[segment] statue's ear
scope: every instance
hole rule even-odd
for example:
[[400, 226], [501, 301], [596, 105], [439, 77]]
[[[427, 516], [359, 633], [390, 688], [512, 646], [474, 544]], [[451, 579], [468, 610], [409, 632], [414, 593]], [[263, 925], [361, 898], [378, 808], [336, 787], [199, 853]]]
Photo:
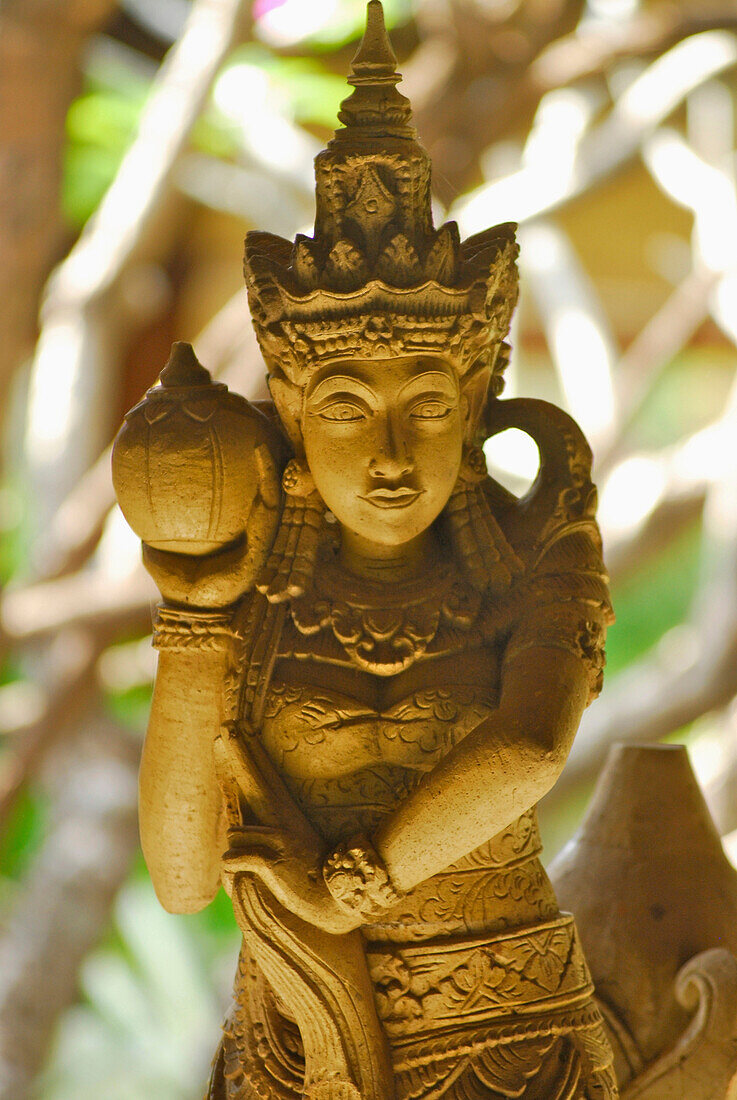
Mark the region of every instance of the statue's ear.
[[466, 441], [477, 443], [484, 435], [485, 412], [489, 397], [489, 387], [494, 365], [494, 349], [485, 349], [462, 379], [461, 384], [465, 415], [464, 436]]
[[302, 402], [302, 390], [282, 375], [271, 375], [268, 380], [268, 385], [281, 422], [292, 444], [297, 455], [303, 455], [304, 449], [300, 421]]

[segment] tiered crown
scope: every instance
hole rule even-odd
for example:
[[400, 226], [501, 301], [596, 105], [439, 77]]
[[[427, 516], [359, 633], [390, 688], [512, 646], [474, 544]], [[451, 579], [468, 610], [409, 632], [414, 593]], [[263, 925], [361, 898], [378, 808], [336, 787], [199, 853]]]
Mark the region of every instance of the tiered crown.
[[265, 232], [249, 232], [245, 243], [245, 273], [250, 306], [261, 349], [271, 370], [301, 385], [316, 367], [332, 359], [377, 358], [418, 353], [442, 354], [463, 373], [488, 349], [497, 348], [506, 335], [517, 296], [515, 225], [500, 225], [461, 242], [454, 221], [434, 229], [431, 210], [429, 158], [417, 140], [408, 100], [397, 91], [396, 59], [386, 33], [380, 0], [369, 0], [365, 33], [347, 81], [355, 89], [340, 107], [339, 120], [344, 124], [315, 162], [317, 199], [314, 237], [298, 236], [294, 243]]

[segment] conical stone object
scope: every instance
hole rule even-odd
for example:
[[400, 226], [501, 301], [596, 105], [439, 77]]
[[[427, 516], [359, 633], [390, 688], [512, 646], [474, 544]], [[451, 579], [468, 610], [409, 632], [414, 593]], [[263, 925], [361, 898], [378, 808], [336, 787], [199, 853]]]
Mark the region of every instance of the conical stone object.
[[737, 954], [737, 873], [727, 859], [683, 745], [613, 746], [581, 827], [548, 870], [562, 907], [573, 911], [598, 994], [616, 1014], [634, 1040], [646, 1064], [676, 1042], [690, 1019], [675, 998], [674, 983], [679, 968], [700, 952], [721, 946]]

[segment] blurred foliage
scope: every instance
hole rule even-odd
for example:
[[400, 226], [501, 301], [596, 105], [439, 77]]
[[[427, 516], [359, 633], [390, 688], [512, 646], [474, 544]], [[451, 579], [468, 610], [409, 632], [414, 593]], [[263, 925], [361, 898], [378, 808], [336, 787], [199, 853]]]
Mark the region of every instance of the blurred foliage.
[[242, 66], [258, 70], [268, 78], [270, 98], [276, 101], [284, 114], [300, 124], [320, 126], [328, 131], [334, 128], [340, 102], [346, 96], [346, 84], [344, 78], [325, 70], [318, 58], [280, 57], [255, 44], [248, 44], [235, 51], [229, 64], [223, 72]]
[[28, 559], [30, 542], [28, 502], [24, 496], [18, 477], [9, 476], [0, 488], [0, 586], [4, 585], [12, 578], [18, 578], [23, 572]]
[[[39, 1089], [42, 1100], [135, 1100], [155, 1096], [159, 1100], [199, 1100], [212, 1055], [217, 1045], [222, 996], [212, 979], [222, 961], [222, 947], [212, 936], [206, 921], [167, 915], [156, 900], [149, 882], [137, 876], [118, 895], [114, 915], [115, 942], [110, 942], [87, 958], [80, 977], [81, 1002], [66, 1013], [59, 1029], [54, 1056]], [[228, 952], [228, 966], [233, 966], [232, 952]]]
[[[85, 88], [70, 106], [67, 118], [67, 139], [61, 200], [63, 211], [71, 227], [79, 229], [93, 213], [116, 174], [124, 154], [134, 136], [151, 86], [136, 57], [122, 49], [117, 56], [106, 51], [100, 59], [92, 61], [85, 74]], [[268, 79], [270, 97], [279, 104], [285, 116], [304, 126], [313, 126], [328, 130], [334, 127], [338, 106], [347, 93], [345, 79], [327, 70], [319, 53], [333, 50], [359, 37], [365, 17], [365, 4], [342, 0], [330, 9], [331, 15], [292, 47], [302, 55], [313, 53], [318, 56], [281, 56], [262, 44], [250, 43], [234, 50], [222, 75], [239, 66], [255, 69]], [[239, 152], [239, 142], [228, 122], [212, 105], [197, 122], [192, 135], [193, 149], [214, 156], [233, 160]], [[407, 19], [412, 8], [408, 0], [386, 0], [385, 9], [388, 27]]]
[[46, 832], [47, 810], [47, 799], [37, 788], [29, 787], [22, 791], [11, 816], [0, 835], [0, 892], [2, 888], [2, 879], [11, 880], [20, 880], [31, 858], [40, 845]]
[[61, 198], [63, 210], [71, 225], [79, 229], [94, 211], [113, 179], [125, 152], [133, 137], [150, 88], [150, 79], [131, 63], [133, 58], [122, 53], [117, 57], [108, 53], [96, 63], [91, 63], [84, 73], [84, 89], [72, 103], [67, 114], [65, 159]]
[[695, 524], [676, 539], [644, 570], [620, 587], [613, 586], [612, 597], [617, 619], [607, 636], [607, 676], [614, 676], [657, 644], [666, 632], [680, 624], [684, 619], [698, 584], [701, 540], [700, 526]]
[[685, 349], [670, 363], [657, 384], [645, 400], [630, 430], [631, 448], [656, 449], [676, 444], [686, 436], [704, 427], [722, 412], [728, 395], [734, 372], [734, 352], [727, 346], [707, 346]]
[[134, 686], [122, 692], [108, 692], [105, 697], [107, 706], [112, 716], [129, 728], [138, 731], [144, 731], [149, 712], [153, 687], [150, 683]]
[[[347, 43], [355, 41], [361, 36], [365, 23], [365, 0], [321, 0], [320, 4], [315, 4], [310, 15], [310, 27], [304, 34], [290, 42], [290, 47], [301, 52], [320, 51], [333, 51]], [[406, 20], [412, 13], [412, 0], [383, 0], [386, 24], [390, 29]], [[265, 15], [280, 5], [272, 0], [255, 0], [254, 11], [257, 17]], [[255, 32], [259, 33], [258, 23]], [[292, 0], [292, 11], [295, 6]]]

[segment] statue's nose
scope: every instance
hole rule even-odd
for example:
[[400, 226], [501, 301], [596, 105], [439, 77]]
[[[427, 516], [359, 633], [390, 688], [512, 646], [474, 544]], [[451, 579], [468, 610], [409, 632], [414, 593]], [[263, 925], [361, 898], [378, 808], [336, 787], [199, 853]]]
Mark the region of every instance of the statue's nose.
[[376, 450], [375, 455], [369, 463], [369, 472], [373, 477], [391, 480], [398, 480], [410, 474], [414, 467], [414, 462], [409, 452], [407, 440], [399, 425], [392, 416], [388, 416], [376, 426], [380, 429], [380, 437], [375, 440]]
[[410, 474], [414, 465], [411, 459], [407, 454], [399, 455], [392, 455], [384, 454], [376, 458], [372, 459], [369, 465], [369, 472], [373, 477], [391, 480], [398, 480]]

